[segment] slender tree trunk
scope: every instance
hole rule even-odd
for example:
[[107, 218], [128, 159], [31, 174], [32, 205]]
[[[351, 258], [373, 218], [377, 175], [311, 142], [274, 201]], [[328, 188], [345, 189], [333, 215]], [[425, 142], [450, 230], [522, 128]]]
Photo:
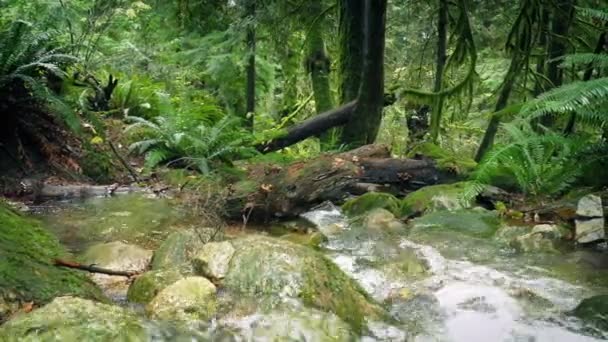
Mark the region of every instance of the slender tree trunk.
[[540, 75], [546, 75], [546, 56], [548, 47], [547, 44], [548, 42], [547, 35], [549, 20], [549, 10], [545, 7], [543, 7], [541, 17], [539, 42], [542, 52], [538, 57], [536, 67], [536, 72], [539, 77], [536, 77], [535, 85], [534, 90], [534, 97], [538, 96], [546, 90], [546, 82]]
[[256, 38], [255, 23], [254, 23], [256, 11], [256, 0], [248, 0], [246, 6], [246, 15], [250, 21], [247, 28], [246, 41], [248, 52], [248, 59], [246, 69], [246, 73], [247, 77], [246, 82], [246, 124], [253, 130], [253, 125], [255, 109], [256, 80], [256, 69], [255, 65], [256, 53]]
[[[332, 109], [334, 105], [331, 94], [330, 79], [331, 62], [326, 52], [322, 29], [322, 25], [321, 21], [316, 21], [310, 29], [307, 37], [308, 49], [306, 64], [307, 70], [310, 76], [313, 91], [316, 113], [320, 114]], [[326, 147], [331, 147], [333, 129], [321, 136], [322, 145]], [[320, 0], [314, 0], [310, 5], [311, 13], [316, 16], [322, 11]]]
[[[448, 0], [439, 0], [439, 14], [437, 30], [438, 28], [438, 36], [436, 62], [436, 71], [434, 87], [434, 92], [439, 92], [442, 90], [443, 82], [443, 77], [447, 55], [447, 37], [448, 15]], [[430, 127], [431, 129], [431, 139], [435, 142], [438, 138], [444, 100], [444, 96], [439, 96], [434, 101], [432, 110]]]
[[358, 97], [358, 104], [352, 117], [344, 127], [342, 134], [342, 143], [354, 147], [373, 143], [377, 135], [381, 121], [384, 101], [384, 56], [387, 0], [367, 0], [365, 10], [365, 44], [364, 63]]
[[361, 81], [363, 62], [364, 40], [364, 14], [365, 0], [338, 0], [339, 16], [339, 73], [341, 81], [340, 90], [340, 102], [343, 104], [354, 100], [357, 98]]
[[[495, 108], [494, 112], [498, 112], [506, 107], [519, 73], [522, 68], [524, 59], [522, 57], [519, 53], [515, 52], [512, 58], [509, 69], [505, 77]], [[489, 123], [479, 148], [475, 157], [475, 161], [479, 162], [493, 144], [495, 136], [499, 128], [500, 120], [497, 115], [493, 115]]]
[[[551, 23], [551, 33], [549, 41], [548, 52], [547, 77], [550, 82], [550, 88], [555, 88], [563, 85], [563, 70], [560, 66], [561, 62], [560, 57], [563, 57], [567, 52], [566, 40], [573, 17], [574, 9], [574, 0], [556, 0]], [[541, 122], [544, 126], [549, 127], [553, 125], [554, 121], [553, 116], [547, 115], [541, 118]]]

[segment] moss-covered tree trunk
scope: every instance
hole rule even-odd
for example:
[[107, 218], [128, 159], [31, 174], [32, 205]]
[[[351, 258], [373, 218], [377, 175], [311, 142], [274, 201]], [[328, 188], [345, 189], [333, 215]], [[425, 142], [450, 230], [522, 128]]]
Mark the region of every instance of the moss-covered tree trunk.
[[[436, 60], [436, 72], [433, 92], [441, 92], [443, 85], [443, 77], [447, 56], [447, 39], [448, 13], [448, 0], [439, 0], [438, 32], [438, 36]], [[438, 96], [433, 102], [430, 126], [431, 130], [431, 137], [432, 141], [436, 141], [439, 135], [440, 125], [444, 101], [444, 96]]]
[[[316, 113], [320, 114], [332, 109], [334, 105], [331, 92], [330, 81], [331, 62], [326, 52], [322, 29], [322, 21], [318, 20], [312, 23], [307, 39], [308, 49], [306, 62], [307, 72], [309, 73], [313, 90]], [[322, 12], [320, 0], [313, 0], [310, 5], [310, 13], [317, 16]], [[332, 130], [320, 136], [324, 145], [331, 145], [332, 137]]]
[[365, 16], [365, 38], [364, 63], [358, 97], [358, 105], [348, 123], [344, 126], [341, 138], [343, 144], [354, 147], [370, 144], [375, 141], [381, 122], [384, 100], [384, 56], [387, 0], [382, 0], [366, 1]]
[[256, 4], [256, 0], [247, 0], [246, 5], [246, 16], [248, 21], [246, 37], [247, 51], [248, 54], [246, 70], [246, 125], [253, 129], [255, 107], [256, 81], [256, 70], [255, 66], [256, 52], [256, 37], [255, 24]]
[[344, 104], [354, 100], [357, 98], [361, 81], [363, 64], [364, 38], [364, 10], [365, 0], [338, 0], [339, 16], [339, 58], [340, 94], [340, 102]]

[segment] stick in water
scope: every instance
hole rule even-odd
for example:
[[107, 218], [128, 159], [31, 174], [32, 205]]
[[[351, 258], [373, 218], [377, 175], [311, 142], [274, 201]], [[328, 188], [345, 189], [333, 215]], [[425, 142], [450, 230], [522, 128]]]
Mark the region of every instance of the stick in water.
[[83, 265], [75, 262], [67, 261], [59, 259], [55, 259], [54, 263], [56, 266], [77, 269], [85, 271], [92, 273], [97, 273], [109, 275], [129, 277], [129, 278], [135, 276], [139, 274], [139, 272], [133, 271], [119, 271], [107, 269], [99, 267], [92, 265]]

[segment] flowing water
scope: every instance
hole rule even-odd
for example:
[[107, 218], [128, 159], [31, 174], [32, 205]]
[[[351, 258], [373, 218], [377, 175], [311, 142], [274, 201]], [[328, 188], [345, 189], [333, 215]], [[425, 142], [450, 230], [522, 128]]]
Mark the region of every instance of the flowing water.
[[[361, 222], [348, 220], [337, 207], [328, 204], [302, 215], [329, 238], [321, 250], [346, 273], [356, 280], [375, 300], [385, 305], [394, 319], [391, 323], [368, 321], [370, 333], [362, 340], [405, 341], [598, 341], [608, 339], [608, 333], [599, 331], [566, 314], [584, 298], [597, 294], [608, 293], [608, 269], [592, 262], [598, 256], [591, 252], [573, 251], [557, 254], [518, 254], [491, 239], [442, 230], [412, 229], [397, 222], [388, 223], [389, 229], [371, 229]], [[165, 227], [192, 224], [188, 217], [173, 211], [169, 202], [130, 196], [122, 198], [94, 199], [84, 203], [72, 204], [58, 211], [44, 212], [42, 217], [72, 250], [79, 251], [92, 243], [108, 240], [106, 234], [115, 236], [116, 231], [136, 231], [134, 242], [154, 245], [157, 236], [166, 236]], [[242, 336], [266, 324], [276, 325], [286, 314], [276, 313], [267, 314], [257, 313], [244, 317], [226, 318], [197, 329], [218, 332], [225, 328], [240, 330]], [[158, 340], [172, 340], [170, 330], [158, 328]], [[313, 311], [301, 311], [302, 315], [320, 315]]]

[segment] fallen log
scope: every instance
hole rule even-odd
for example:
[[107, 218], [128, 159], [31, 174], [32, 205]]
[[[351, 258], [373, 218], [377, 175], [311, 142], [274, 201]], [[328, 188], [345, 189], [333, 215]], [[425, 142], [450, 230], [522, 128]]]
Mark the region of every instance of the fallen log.
[[117, 183], [109, 185], [72, 184], [52, 184], [46, 183], [42, 180], [26, 179], [20, 180], [20, 187], [19, 196], [31, 198], [38, 201], [76, 199], [80, 199], [94, 197], [100, 197], [118, 195], [139, 192], [150, 192], [151, 189], [134, 186], [122, 186]]
[[355, 100], [340, 107], [318, 115], [288, 128], [287, 134], [279, 138], [273, 140], [267, 143], [256, 146], [257, 150], [263, 153], [267, 153], [279, 150], [304, 140], [309, 137], [318, 135], [326, 131], [331, 128], [346, 124], [357, 105]]
[[115, 276], [122, 276], [130, 278], [140, 274], [139, 272], [133, 271], [124, 271], [112, 270], [99, 267], [92, 265], [83, 265], [76, 262], [67, 261], [60, 259], [55, 259], [54, 264], [55, 266], [81, 270], [86, 271], [90, 273], [94, 273], [110, 275]]
[[345, 153], [324, 155], [308, 161], [297, 162], [287, 166], [281, 166], [269, 164], [258, 164], [249, 166], [247, 178], [234, 184], [230, 187], [226, 206], [228, 218], [252, 221], [262, 221], [274, 218], [294, 217], [325, 201], [340, 202], [354, 194], [359, 194], [366, 189], [381, 189], [398, 194], [404, 194], [426, 185], [436, 184], [453, 176], [437, 168], [434, 161], [429, 159], [397, 159], [388, 157], [387, 147], [379, 145], [369, 145]]

